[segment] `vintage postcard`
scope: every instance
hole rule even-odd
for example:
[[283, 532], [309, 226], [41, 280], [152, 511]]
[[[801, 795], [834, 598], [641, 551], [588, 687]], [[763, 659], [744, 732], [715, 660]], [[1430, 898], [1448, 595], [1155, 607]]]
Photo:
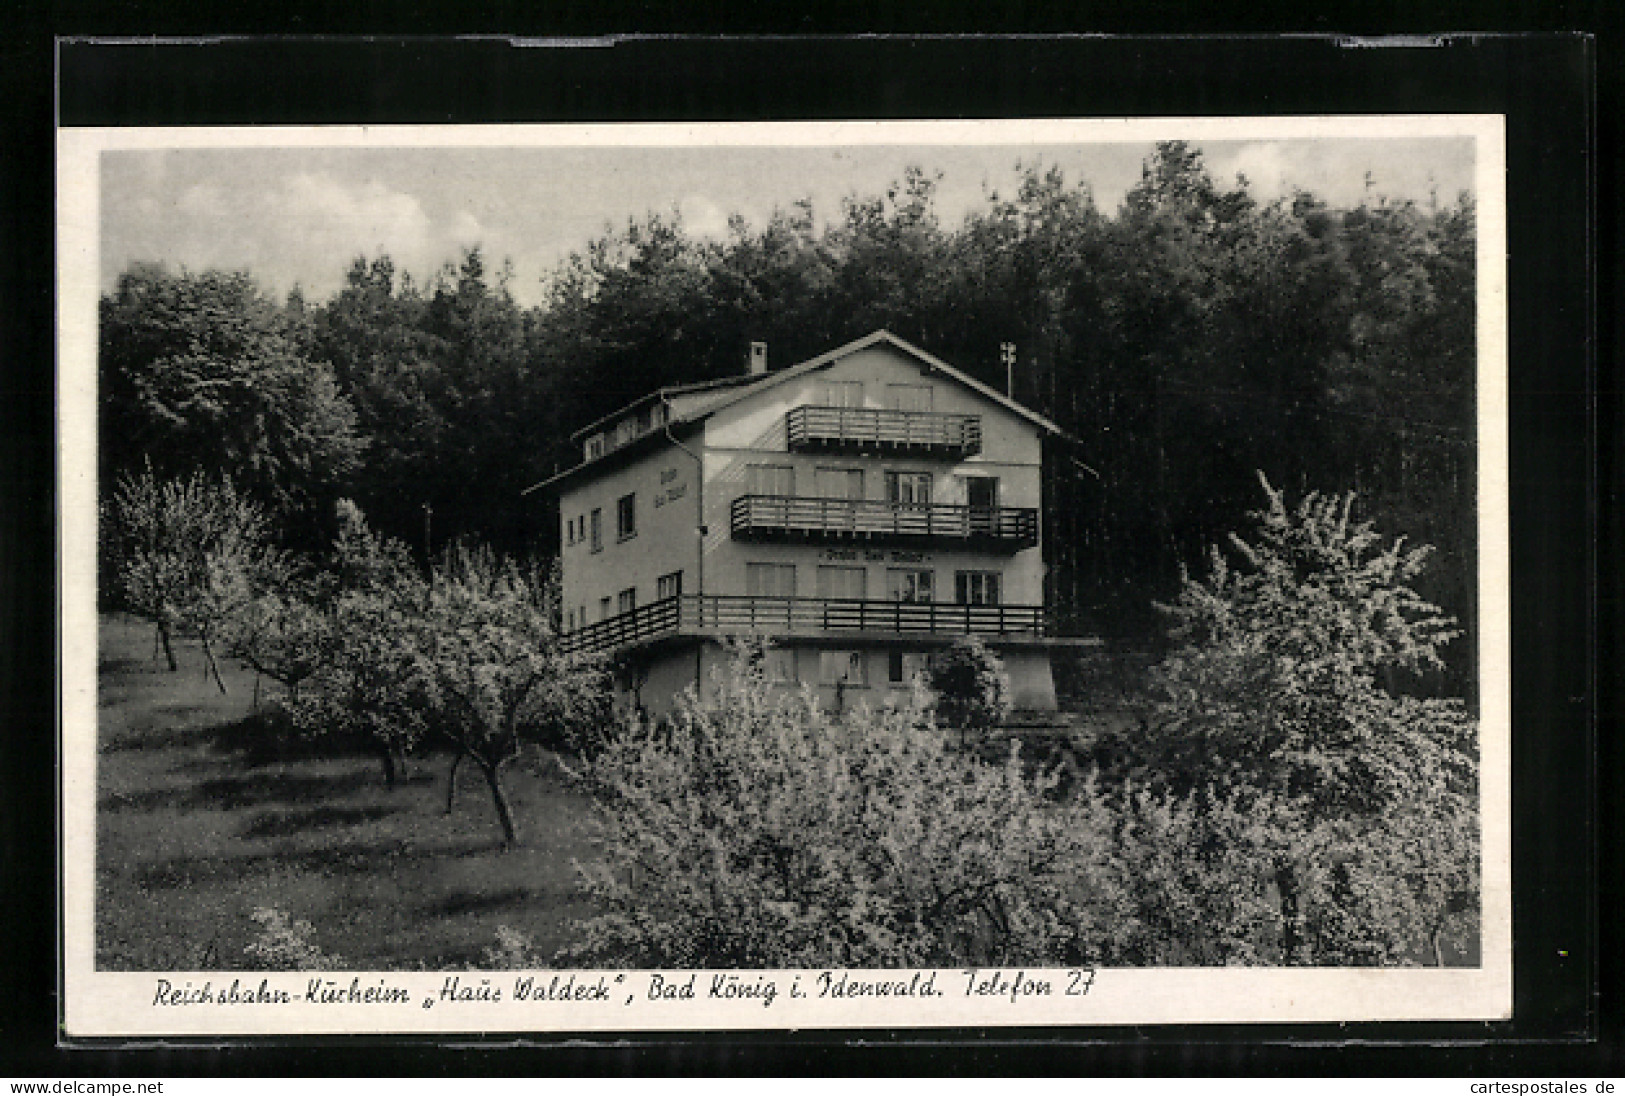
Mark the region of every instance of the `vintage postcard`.
[[1501, 116], [1419, 115], [768, 124], [60, 129], [58, 143], [64, 1026], [69, 1037], [990, 1027], [1500, 1019], [1511, 1015], [1505, 154]]

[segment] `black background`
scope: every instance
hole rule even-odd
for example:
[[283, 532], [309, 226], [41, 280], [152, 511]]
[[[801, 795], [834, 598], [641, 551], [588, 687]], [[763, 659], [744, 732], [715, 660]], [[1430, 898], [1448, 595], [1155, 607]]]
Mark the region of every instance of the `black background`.
[[[1429, 47], [1356, 48], [1330, 37], [1041, 38], [631, 38], [567, 48], [431, 38], [239, 39], [197, 43], [60, 41], [53, 34], [200, 33], [197, 19], [135, 4], [24, 14], [0, 51], [5, 132], [0, 200], [0, 698], [0, 789], [0, 1076], [383, 1074], [603, 1072], [1324, 1074], [1334, 1072], [1618, 1077], [1621, 1071], [1617, 1002], [1597, 996], [1618, 955], [1602, 949], [1625, 914], [1619, 900], [1617, 682], [1622, 665], [1613, 639], [1621, 542], [1614, 513], [1617, 385], [1618, 67], [1599, 60], [1598, 41], [1576, 34], [1453, 36]], [[58, 1047], [56, 872], [52, 116], [66, 125], [184, 125], [1487, 112], [1507, 114], [1514, 633], [1514, 1019], [1509, 1023], [894, 1032], [633, 1037], [619, 1045], [449, 1048], [428, 1040], [375, 1039], [183, 1048]], [[1293, 25], [1304, 31], [1434, 31], [1487, 26], [1481, 11], [1341, 22], [1299, 12]], [[564, 8], [545, 29], [579, 36], [609, 28], [679, 29], [674, 11], [646, 6], [626, 14]], [[915, 20], [938, 31], [1044, 30], [1048, 11], [1002, 9]], [[239, 30], [359, 30], [375, 9], [310, 21], [293, 7], [276, 16], [236, 12]], [[732, 31], [858, 30], [854, 12], [836, 13], [734, 24]], [[1589, 9], [1548, 7], [1523, 28], [1604, 30]], [[508, 9], [461, 14], [460, 30], [536, 25]], [[452, 31], [442, 15], [407, 10], [399, 29]], [[904, 30], [898, 12], [880, 7], [862, 30]], [[1093, 30], [1132, 29], [1118, 13], [1097, 11]], [[1170, 19], [1170, 8], [1153, 5], [1140, 18]], [[1203, 28], [1258, 31], [1256, 21]]]

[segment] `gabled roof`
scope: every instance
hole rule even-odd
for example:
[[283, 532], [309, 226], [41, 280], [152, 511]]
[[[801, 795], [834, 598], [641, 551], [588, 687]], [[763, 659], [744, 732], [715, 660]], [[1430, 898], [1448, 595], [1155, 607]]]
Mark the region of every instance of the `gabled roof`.
[[[887, 344], [922, 363], [930, 373], [940, 373], [1053, 435], [1066, 437], [1064, 431], [1052, 421], [888, 331], [881, 329], [802, 363], [757, 377], [747, 375], [661, 388], [572, 434], [572, 440], [579, 440], [587, 434], [645, 404], [678, 395], [689, 395], [716, 389], [718, 397], [671, 419], [668, 424], [672, 427], [693, 425], [717, 412], [795, 378], [823, 369], [848, 356], [881, 344]], [[559, 483], [610, 457], [611, 453], [574, 466], [526, 489], [523, 495]]]
[[1060, 435], [1064, 433], [1061, 428], [1048, 419], [892, 333], [882, 329], [809, 360], [783, 370], [768, 373], [755, 384], [730, 391], [727, 396], [704, 406], [700, 412], [690, 417], [697, 420], [792, 379], [827, 367], [841, 359], [879, 344], [886, 343], [924, 363], [929, 371], [943, 374], [1052, 434]]
[[571, 442], [579, 442], [591, 433], [643, 406], [678, 396], [691, 395], [712, 390], [741, 387], [748, 384], [757, 383], [763, 378], [746, 374], [703, 381], [661, 387], [573, 432], [570, 436]]

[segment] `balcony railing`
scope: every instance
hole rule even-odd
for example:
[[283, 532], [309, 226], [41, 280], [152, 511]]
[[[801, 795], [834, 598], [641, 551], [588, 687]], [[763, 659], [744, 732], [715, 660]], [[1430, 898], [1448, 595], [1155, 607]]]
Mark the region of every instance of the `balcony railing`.
[[1005, 551], [1034, 547], [1038, 542], [1038, 520], [1036, 508], [976, 507], [922, 503], [897, 503], [869, 500], [759, 495], [745, 495], [734, 500], [731, 509], [731, 532], [734, 539], [762, 541], [908, 543]]
[[980, 453], [982, 445], [981, 422], [977, 415], [861, 408], [845, 408], [804, 405], [788, 410], [786, 420], [788, 446], [792, 450], [907, 452], [958, 458]]
[[671, 637], [717, 637], [748, 634], [799, 637], [852, 635], [953, 636], [968, 634], [1025, 638], [1043, 637], [1049, 631], [1045, 610], [1040, 606], [958, 604], [877, 600], [708, 595], [681, 595], [663, 599], [564, 635], [561, 642], [566, 651], [605, 651]]

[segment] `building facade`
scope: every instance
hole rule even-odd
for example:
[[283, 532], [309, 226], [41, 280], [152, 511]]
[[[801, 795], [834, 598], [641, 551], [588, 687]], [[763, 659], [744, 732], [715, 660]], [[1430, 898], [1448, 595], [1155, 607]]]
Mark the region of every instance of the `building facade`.
[[577, 433], [583, 462], [537, 487], [555, 494], [560, 508], [564, 642], [570, 648], [614, 653], [624, 700], [658, 716], [669, 710], [677, 693], [693, 685], [703, 692], [728, 656], [727, 638], [753, 635], [769, 639], [767, 672], [786, 687], [814, 686], [830, 707], [883, 702], [892, 690], [903, 690], [931, 656], [964, 634], [977, 634], [1004, 658], [1019, 709], [1055, 708], [1049, 652], [1056, 643], [1046, 619], [1040, 493], [1045, 435], [1060, 433], [1049, 421], [888, 332], [878, 332], [812, 360], [770, 372], [764, 346], [753, 346], [749, 370], [735, 379], [662, 389]]

